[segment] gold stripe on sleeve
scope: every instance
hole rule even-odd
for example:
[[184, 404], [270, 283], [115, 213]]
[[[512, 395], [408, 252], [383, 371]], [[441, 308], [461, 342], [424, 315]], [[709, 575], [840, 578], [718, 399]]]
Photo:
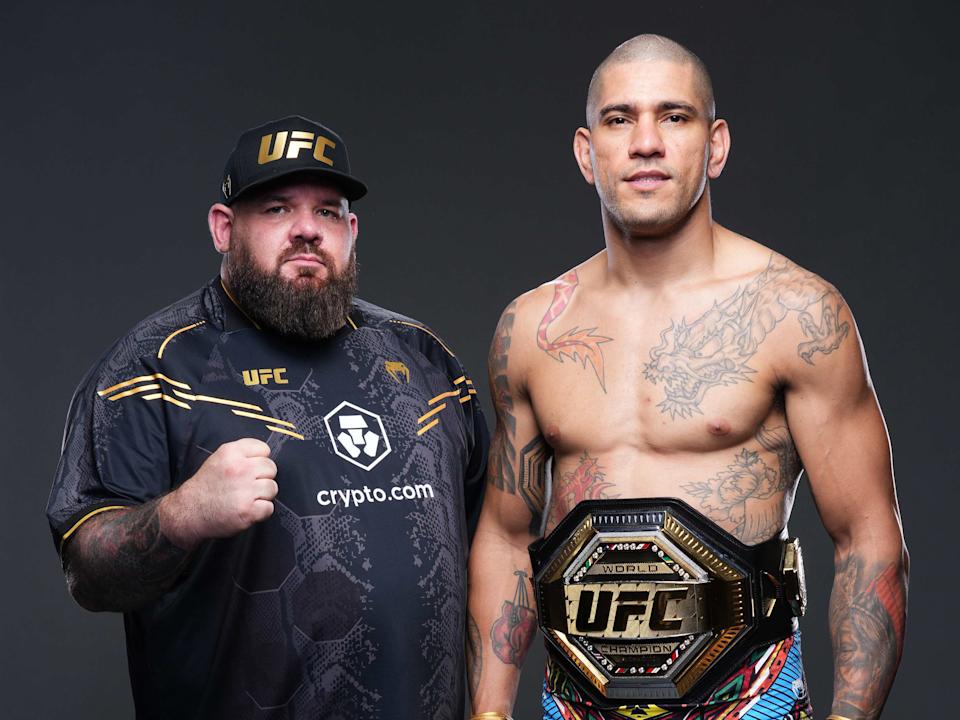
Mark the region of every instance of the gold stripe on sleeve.
[[455, 389], [441, 394], [429, 400], [427, 404], [431, 405], [440, 400], [444, 398], [451, 397], [459, 395], [459, 390]]
[[229, 406], [244, 408], [255, 411], [262, 412], [262, 407], [248, 403], [211, 396], [203, 395], [194, 395], [182, 392], [175, 389], [172, 391], [179, 397], [189, 400], [212, 403], [221, 404]]
[[297, 427], [293, 423], [269, 416], [247, 412], [233, 409], [232, 411], [235, 415], [252, 418], [274, 423], [292, 428]]
[[438, 418], [432, 421], [422, 428], [417, 431], [417, 435], [420, 436], [435, 426], [440, 422]]
[[162, 373], [155, 373], [153, 374], [140, 376], [129, 379], [116, 384], [108, 388], [98, 391], [98, 395], [102, 397], [106, 396], [119, 389], [131, 385], [151, 380], [158, 379], [163, 380], [176, 387], [187, 390], [191, 389], [189, 385], [185, 383], [173, 380]]
[[163, 393], [153, 393], [153, 394], [141, 396], [143, 399], [148, 401], [151, 400], [162, 399], [185, 409], [191, 409], [190, 405], [177, 399]]
[[72, 536], [81, 525], [91, 518], [103, 512], [121, 509], [124, 509], [128, 506], [107, 506], [96, 509], [88, 513], [81, 518], [63, 535], [59, 546], [61, 551], [67, 539]]
[[268, 429], [274, 432], [285, 434], [301, 440], [305, 439], [303, 435], [293, 432], [289, 430], [274, 426], [268, 425], [267, 426]]
[[153, 384], [142, 385], [129, 390], [118, 393], [108, 398], [110, 401], [114, 401], [136, 394], [150, 390], [159, 390], [161, 386], [157, 383], [151, 383]]
[[443, 410], [447, 405], [446, 403], [443, 403], [429, 411], [418, 419], [418, 424], [423, 422], [437, 413]]

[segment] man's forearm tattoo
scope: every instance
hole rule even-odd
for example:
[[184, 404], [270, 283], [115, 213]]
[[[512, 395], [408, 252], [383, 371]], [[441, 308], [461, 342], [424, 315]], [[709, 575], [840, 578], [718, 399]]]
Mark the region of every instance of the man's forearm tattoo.
[[692, 496], [700, 499], [699, 507], [705, 515], [727, 529], [742, 542], [752, 544], [767, 540], [780, 530], [784, 521], [783, 506], [777, 502], [769, 502], [792, 487], [801, 469], [799, 458], [788, 429], [784, 425], [769, 429], [761, 425], [755, 438], [763, 449], [777, 454], [778, 466], [772, 467], [766, 464], [758, 451], [744, 448], [737, 453], [733, 463], [706, 481], [683, 483], [679, 486]]
[[491, 444], [488, 468], [488, 481], [499, 489], [509, 493], [516, 493], [515, 451], [516, 420], [514, 414], [514, 405], [509, 385], [507, 370], [516, 305], [515, 300], [504, 311], [500, 318], [490, 350], [488, 361], [488, 365], [493, 403], [497, 418], [497, 423]]
[[538, 347], [554, 359], [562, 363], [565, 356], [575, 361], [579, 360], [585, 369], [589, 362], [594, 370], [602, 390], [606, 393], [604, 364], [601, 344], [610, 342], [612, 338], [595, 334], [596, 328], [579, 329], [575, 326], [567, 330], [552, 340], [548, 339], [547, 331], [551, 324], [566, 310], [579, 283], [579, 279], [576, 271], [572, 270], [554, 282], [554, 297], [538, 328], [537, 337]]
[[510, 664], [521, 667], [537, 626], [535, 612], [530, 602], [527, 588], [528, 576], [525, 571], [518, 569], [514, 572], [517, 578], [517, 585], [512, 599], [503, 601], [500, 615], [491, 627], [490, 635], [493, 652], [504, 664]]
[[482, 640], [479, 628], [472, 614], [468, 610], [466, 626], [466, 661], [469, 691], [471, 700], [475, 698], [482, 674]]
[[850, 332], [850, 322], [838, 320], [844, 305], [838, 293], [812, 273], [806, 272], [786, 258], [773, 254], [765, 270], [748, 283], [689, 323], [682, 319], [661, 332], [659, 345], [651, 349], [649, 362], [644, 365], [644, 376], [654, 384], [662, 384], [666, 398], [657, 405], [663, 414], [669, 413], [672, 419], [691, 417], [695, 413], [702, 413], [701, 403], [706, 393], [714, 387], [750, 381], [749, 376], [755, 372], [747, 363], [774, 328], [792, 313], [796, 313], [801, 328], [807, 340], [797, 346], [798, 357], [812, 366], [816, 353], [829, 354], [837, 349]]
[[139, 507], [102, 513], [85, 523], [64, 549], [64, 564], [70, 590], [81, 606], [97, 610], [126, 611], [136, 609], [157, 598], [173, 586], [192, 554], [172, 544], [161, 532], [157, 498]]
[[894, 677], [902, 651], [906, 610], [906, 578], [903, 566], [898, 563], [869, 565], [862, 557], [851, 554], [837, 565], [830, 607], [830, 626], [834, 652], [834, 697], [832, 712], [858, 720], [879, 717]]

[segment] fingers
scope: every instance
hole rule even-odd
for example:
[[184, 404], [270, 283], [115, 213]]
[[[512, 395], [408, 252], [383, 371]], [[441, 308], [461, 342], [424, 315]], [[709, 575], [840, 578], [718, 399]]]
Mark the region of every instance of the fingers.
[[273, 479], [265, 478], [255, 480], [251, 487], [253, 497], [260, 499], [271, 501], [278, 496], [279, 489], [278, 485]]
[[254, 523], [263, 521], [269, 518], [274, 513], [274, 503], [268, 500], [258, 499], [253, 502], [251, 510], [251, 518]]
[[271, 453], [269, 445], [261, 440], [254, 438], [242, 438], [225, 444], [221, 447], [229, 446], [239, 451], [246, 457], [269, 457]]
[[252, 466], [254, 473], [254, 477], [259, 478], [263, 478], [274, 479], [277, 474], [277, 465], [272, 459], [263, 457], [258, 457], [251, 460]]

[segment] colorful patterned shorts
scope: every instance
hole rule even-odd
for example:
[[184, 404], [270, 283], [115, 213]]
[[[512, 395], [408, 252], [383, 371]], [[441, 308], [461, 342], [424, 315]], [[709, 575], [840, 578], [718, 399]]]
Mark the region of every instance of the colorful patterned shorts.
[[731, 674], [704, 703], [696, 705], [664, 705], [648, 704], [623, 706], [613, 710], [596, 711], [578, 692], [566, 674], [548, 658], [542, 701], [544, 720], [811, 720], [813, 716], [808, 696], [801, 656], [801, 639], [798, 631], [793, 636], [756, 651], [741, 669]]

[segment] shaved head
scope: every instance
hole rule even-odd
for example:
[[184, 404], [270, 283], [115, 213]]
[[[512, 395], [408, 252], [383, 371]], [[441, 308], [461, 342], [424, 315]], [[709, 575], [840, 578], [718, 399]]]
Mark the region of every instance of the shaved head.
[[706, 67], [699, 57], [682, 45], [663, 36], [652, 34], [642, 34], [628, 40], [617, 47], [604, 59], [594, 72], [589, 85], [587, 97], [586, 114], [587, 127], [592, 127], [596, 119], [594, 116], [605, 70], [614, 65], [638, 62], [650, 62], [663, 61], [692, 66], [694, 73], [696, 89], [703, 104], [703, 111], [708, 121], [713, 122], [716, 114], [712, 83]]

